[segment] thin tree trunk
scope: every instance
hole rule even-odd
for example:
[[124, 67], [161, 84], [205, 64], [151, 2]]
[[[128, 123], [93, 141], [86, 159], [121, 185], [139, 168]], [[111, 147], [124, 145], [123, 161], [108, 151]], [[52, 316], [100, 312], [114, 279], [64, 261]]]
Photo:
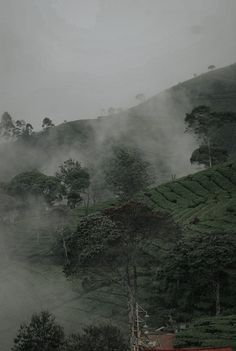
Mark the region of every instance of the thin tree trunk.
[[216, 299], [216, 317], [218, 314], [219, 316], [221, 312], [220, 297], [220, 284], [218, 280], [215, 285]]
[[207, 140], [208, 150], [209, 162], [209, 166], [211, 169], [212, 165], [212, 161], [211, 152], [211, 147], [209, 137]]
[[61, 231], [61, 234], [60, 232], [62, 239], [62, 243], [64, 251], [65, 259], [65, 263], [67, 264], [69, 263], [68, 252], [65, 239], [64, 238], [63, 231]]
[[127, 261], [126, 272], [126, 281], [128, 293], [128, 311], [129, 325], [130, 333], [129, 337], [130, 351], [134, 351], [135, 340], [136, 336], [135, 334], [136, 328], [136, 312], [135, 308], [136, 304], [132, 283], [132, 280], [130, 274], [130, 268], [129, 261]]

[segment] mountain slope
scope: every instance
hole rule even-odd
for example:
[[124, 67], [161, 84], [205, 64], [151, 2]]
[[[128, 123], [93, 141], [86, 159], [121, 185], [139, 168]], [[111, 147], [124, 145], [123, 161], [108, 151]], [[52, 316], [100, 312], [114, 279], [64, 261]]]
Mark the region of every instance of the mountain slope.
[[137, 196], [138, 200], [147, 204], [153, 209], [169, 212], [177, 222], [185, 227], [185, 228], [195, 232], [209, 233], [214, 231], [231, 232], [235, 231], [236, 225], [236, 163], [229, 163], [217, 167], [196, 173], [183, 178], [157, 187]]
[[[155, 164], [157, 176], [160, 184], [171, 178], [171, 174], [175, 174], [179, 177], [196, 171], [196, 168], [192, 167], [189, 161], [192, 152], [197, 146], [197, 141], [190, 135], [185, 132], [184, 120], [186, 112], [190, 112], [192, 108], [201, 104], [206, 104], [211, 106], [213, 110], [222, 111], [236, 111], [236, 64], [229, 66], [206, 73], [175, 86], [151, 98], [144, 102], [121, 113], [108, 116], [99, 117], [93, 120], [81, 120], [64, 123], [45, 132], [36, 133], [27, 141], [14, 143], [10, 145], [0, 145], [0, 156], [2, 160], [0, 178], [5, 179], [27, 169], [37, 168], [47, 173], [53, 173], [59, 164], [69, 157], [76, 158], [86, 165], [91, 162], [99, 169], [103, 157], [107, 153], [112, 142], [122, 142], [140, 148], [148, 160]], [[224, 131], [224, 139], [230, 140], [230, 151], [236, 156], [236, 126]]]

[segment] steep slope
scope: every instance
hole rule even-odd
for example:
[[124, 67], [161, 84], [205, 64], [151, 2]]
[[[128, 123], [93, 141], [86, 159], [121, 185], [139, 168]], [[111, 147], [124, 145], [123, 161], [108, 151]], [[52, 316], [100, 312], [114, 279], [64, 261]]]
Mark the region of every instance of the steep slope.
[[203, 171], [157, 187], [137, 196], [138, 200], [147, 204], [153, 209], [169, 212], [178, 223], [182, 225], [187, 229], [196, 232], [208, 233], [213, 231], [232, 232], [236, 229], [236, 163], [229, 163]]

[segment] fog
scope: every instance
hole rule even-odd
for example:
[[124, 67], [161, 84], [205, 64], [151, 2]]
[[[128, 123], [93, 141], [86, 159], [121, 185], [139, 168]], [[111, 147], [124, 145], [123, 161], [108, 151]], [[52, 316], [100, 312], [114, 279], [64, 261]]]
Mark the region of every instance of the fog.
[[103, 108], [107, 109], [111, 106], [126, 108], [136, 104], [135, 95], [142, 92], [149, 97], [180, 81], [188, 79], [195, 73], [205, 72], [210, 64], [220, 67], [234, 62], [236, 55], [235, 33], [236, 27], [234, 15], [236, 8], [235, 0], [174, 0], [119, 0], [39, 0], [0, 0], [0, 48], [1, 52], [0, 65], [1, 82], [0, 87], [0, 112], [9, 111], [15, 119], [23, 118], [30, 121], [39, 129], [43, 117], [48, 116], [58, 124], [62, 121], [97, 117]]
[[[236, 54], [235, 29], [236, 0], [120, 0], [0, 0], [0, 114], [7, 110], [15, 120], [24, 119], [31, 122], [39, 131], [43, 117], [49, 116], [57, 126], [46, 133], [35, 134], [32, 144], [0, 141], [0, 181], [7, 181], [18, 173], [36, 168], [48, 175], [54, 175], [60, 164], [71, 157], [92, 170], [92, 184], [103, 182], [102, 166], [105, 157], [109, 157], [112, 144], [119, 142], [138, 148], [144, 158], [152, 164], [155, 174], [154, 185], [169, 181], [175, 176], [179, 178], [199, 169], [189, 163], [190, 155], [197, 146], [196, 138], [185, 132], [184, 117], [198, 102], [194, 95], [190, 97], [186, 89], [164, 90], [197, 74], [206, 73], [209, 63], [220, 67], [234, 62]], [[4, 217], [1, 206], [12, 202], [0, 193], [0, 258], [0, 312], [1, 316], [0, 329], [1, 351], [9, 351], [20, 323], [29, 319], [32, 313], [47, 307], [68, 332], [76, 331], [86, 323], [92, 323], [98, 318], [110, 318], [111, 309], [99, 315], [89, 301], [84, 298], [76, 284], [66, 280], [61, 267], [44, 254], [40, 254], [41, 246], [50, 250], [55, 239], [53, 230], [49, 231], [49, 237], [38, 237], [39, 230], [48, 225], [45, 213], [41, 213], [42, 203], [33, 203], [31, 211], [13, 220], [15, 209], [7, 209], [8, 215]], [[122, 110], [112, 115], [107, 112], [110, 106]], [[141, 103], [134, 97], [141, 92], [146, 100]], [[68, 122], [85, 119], [74, 124]], [[50, 219], [50, 227], [55, 223]]]

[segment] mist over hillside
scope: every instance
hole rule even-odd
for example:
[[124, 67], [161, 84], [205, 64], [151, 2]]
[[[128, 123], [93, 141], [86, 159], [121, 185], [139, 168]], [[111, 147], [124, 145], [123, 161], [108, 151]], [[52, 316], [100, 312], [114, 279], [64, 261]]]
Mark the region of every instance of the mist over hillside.
[[179, 177], [195, 171], [196, 167], [191, 165], [189, 161], [192, 151], [196, 148], [197, 142], [190, 134], [185, 133], [184, 119], [186, 114], [199, 105], [213, 106], [215, 111], [235, 111], [236, 81], [236, 64], [209, 72], [179, 84], [159, 94], [136, 106], [118, 114], [100, 117], [93, 120], [81, 120], [63, 123], [45, 132], [36, 132], [27, 143], [18, 142], [14, 143], [5, 143], [0, 145], [1, 162], [1, 169], [0, 176], [2, 180], [13, 176], [21, 171], [36, 168], [48, 174], [53, 174], [60, 163], [69, 158], [78, 159], [85, 166], [93, 165], [98, 170], [104, 154], [108, 154], [110, 146], [114, 143], [120, 142], [137, 147], [141, 150], [146, 158], [154, 164], [157, 183], [170, 180], [172, 175]]
[[[153, 97], [134, 107], [120, 113], [107, 116], [101, 116], [96, 119], [67, 122], [40, 132], [33, 133], [29, 139], [4, 142], [0, 143], [0, 155], [1, 161], [0, 180], [6, 182], [18, 173], [35, 169], [53, 176], [61, 163], [70, 158], [77, 160], [91, 171], [91, 182], [100, 186], [103, 182], [103, 164], [104, 156], [108, 157], [113, 145], [120, 144], [137, 148], [145, 159], [153, 166], [155, 176], [152, 184], [155, 188], [141, 195], [138, 199], [154, 208], [170, 211], [177, 221], [194, 233], [212, 228], [233, 230], [235, 223], [234, 215], [235, 199], [235, 165], [227, 166], [215, 171], [206, 171], [178, 181], [179, 178], [199, 171], [203, 167], [191, 165], [190, 156], [199, 143], [194, 136], [185, 132], [186, 127], [184, 121], [185, 115], [195, 107], [201, 105], [211, 106], [216, 111], [236, 111], [236, 64], [207, 73], [179, 84]], [[117, 307], [118, 302], [113, 289], [102, 289], [84, 296], [81, 287], [81, 283], [68, 281], [63, 275], [62, 269], [54, 259], [52, 248], [55, 243], [58, 228], [62, 225], [60, 211], [57, 215], [43, 202], [32, 200], [29, 210], [24, 210], [24, 206], [12, 197], [1, 193], [2, 213], [0, 230], [1, 250], [1, 266], [0, 275], [3, 282], [0, 295], [1, 301], [0, 311], [3, 317], [4, 323], [0, 324], [0, 335], [4, 337], [3, 350], [8, 351], [19, 324], [40, 308], [49, 308], [68, 331], [76, 331], [86, 324], [95, 321], [117, 319], [121, 325], [124, 321], [124, 310]], [[65, 221], [75, 228], [81, 214], [78, 209], [65, 216]], [[236, 141], [234, 129], [225, 130], [224, 135], [229, 136], [232, 155], [235, 155]], [[205, 181], [210, 177], [206, 187], [210, 190], [198, 189], [201, 178]], [[156, 188], [156, 186], [177, 178], [177, 181]], [[193, 225], [197, 211], [200, 221]], [[209, 209], [214, 208], [215, 213], [208, 214]], [[104, 193], [98, 200], [107, 199]], [[89, 210], [98, 212], [96, 207]], [[219, 183], [220, 171], [222, 175]]]

